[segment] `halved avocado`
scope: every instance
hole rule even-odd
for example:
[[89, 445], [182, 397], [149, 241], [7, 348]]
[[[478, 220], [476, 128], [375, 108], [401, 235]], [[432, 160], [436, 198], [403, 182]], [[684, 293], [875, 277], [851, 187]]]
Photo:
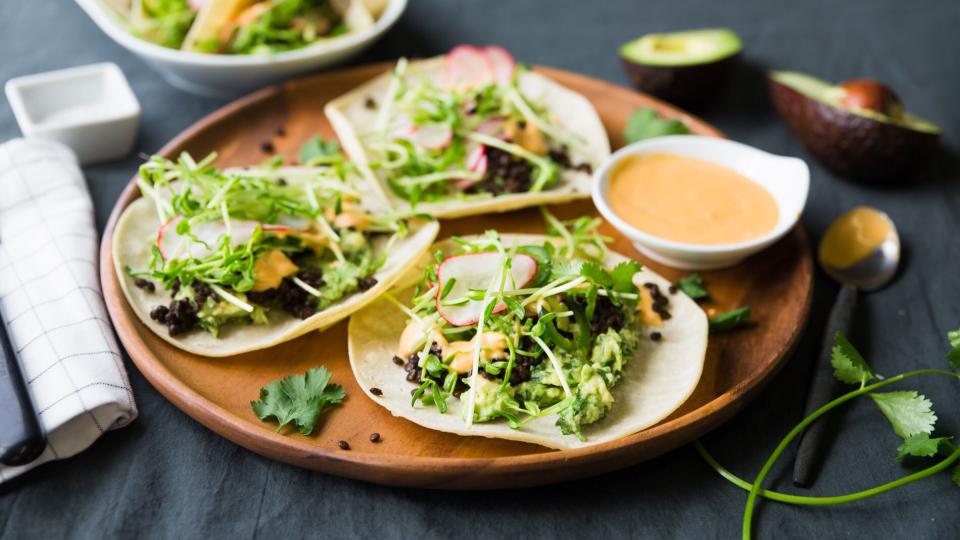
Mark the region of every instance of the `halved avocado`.
[[798, 72], [776, 71], [770, 74], [771, 98], [777, 111], [807, 150], [828, 167], [843, 176], [863, 180], [885, 181], [904, 177], [936, 147], [940, 131], [933, 123], [905, 112], [894, 92], [876, 82], [859, 80], [837, 86]]
[[622, 63], [626, 72], [638, 89], [679, 105], [693, 106], [705, 103], [716, 95], [741, 47], [741, 41], [733, 31], [726, 29], [702, 29], [697, 30], [645, 35], [622, 46], [620, 52]]

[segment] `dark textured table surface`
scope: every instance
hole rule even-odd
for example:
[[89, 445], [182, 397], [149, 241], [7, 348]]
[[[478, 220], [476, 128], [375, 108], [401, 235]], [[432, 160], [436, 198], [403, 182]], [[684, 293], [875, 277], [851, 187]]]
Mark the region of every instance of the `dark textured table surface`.
[[[598, 2], [415, 0], [394, 30], [356, 62], [441, 53], [459, 42], [501, 43], [525, 61], [550, 65], [625, 84], [616, 53], [622, 41], [650, 31], [728, 25], [743, 37], [746, 61], [714, 107], [701, 115], [734, 138], [773, 152], [804, 157], [812, 167], [812, 188], [803, 223], [817, 239], [834, 216], [853, 205], [869, 203], [887, 211], [898, 225], [907, 249], [902, 273], [893, 285], [863, 300], [853, 340], [881, 374], [942, 364], [946, 331], [960, 325], [960, 171], [955, 157], [960, 139], [960, 39], [960, 4], [953, 0], [915, 2], [758, 0], [749, 2], [606, 1]], [[132, 426], [106, 435], [80, 456], [41, 467], [0, 488], [0, 537], [247, 537], [358, 536], [383, 538], [438, 537], [730, 537], [739, 534], [745, 494], [715, 475], [689, 447], [614, 474], [568, 484], [518, 491], [466, 493], [395, 489], [309, 472], [262, 458], [211, 433], [164, 400], [128, 362], [141, 416]], [[806, 155], [767, 103], [763, 71], [773, 67], [799, 70], [833, 80], [865, 76], [889, 82], [913, 112], [931, 118], [943, 128], [944, 149], [917, 178], [894, 187], [870, 187], [839, 180]], [[223, 101], [195, 97], [170, 87], [145, 65], [104, 36], [73, 2], [66, 0], [0, 2], [0, 79], [87, 63], [113, 60], [124, 70], [144, 108], [137, 150], [149, 153]], [[756, 531], [763, 537], [805, 538], [820, 537], [956, 538], [960, 532], [960, 490], [943, 474], [867, 501], [833, 508], [803, 508], [765, 502], [759, 511]], [[742, 476], [752, 479], [776, 442], [801, 416], [804, 383], [836, 288], [818, 274], [811, 321], [798, 353], [772, 384], [735, 419], [703, 439], [720, 461]], [[842, 430], [813, 494], [839, 494], [870, 487], [908, 473], [894, 461], [897, 439], [870, 402], [849, 407], [841, 417]], [[124, 161], [86, 168], [101, 227], [139, 160], [133, 155]], [[938, 405], [940, 432], [960, 435], [960, 399], [956, 385], [937, 379], [915, 383]], [[0, 140], [20, 135], [6, 102], [0, 105]], [[773, 470], [769, 484], [791, 492], [787, 459]]]

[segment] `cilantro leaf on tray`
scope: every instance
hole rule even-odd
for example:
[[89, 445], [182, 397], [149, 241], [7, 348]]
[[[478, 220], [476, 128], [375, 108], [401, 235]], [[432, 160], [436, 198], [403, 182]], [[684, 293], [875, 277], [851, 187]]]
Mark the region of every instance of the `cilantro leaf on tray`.
[[299, 157], [301, 163], [306, 164], [310, 163], [320, 158], [326, 158], [338, 156], [341, 152], [341, 148], [338, 141], [334, 139], [327, 141], [321, 136], [318, 135], [307, 140], [300, 148]]
[[671, 135], [685, 135], [691, 132], [684, 123], [678, 120], [664, 118], [653, 109], [638, 106], [628, 118], [624, 131], [624, 136], [627, 142], [631, 143], [655, 137]]
[[693, 273], [679, 280], [675, 283], [677, 287], [689, 297], [695, 300], [703, 299], [709, 297], [709, 292], [705, 289], [703, 280], [699, 274]]
[[345, 396], [344, 388], [335, 384], [329, 384], [331, 375], [325, 367], [312, 368], [302, 375], [297, 374], [266, 384], [260, 391], [260, 399], [251, 402], [252, 409], [261, 421], [267, 421], [272, 418], [278, 422], [277, 432], [291, 422], [295, 423], [301, 433], [307, 435], [312, 433], [322, 412], [328, 407], [341, 402]]
[[749, 324], [751, 320], [751, 309], [748, 305], [715, 315], [709, 319], [709, 327], [711, 332], [720, 332], [732, 330]]

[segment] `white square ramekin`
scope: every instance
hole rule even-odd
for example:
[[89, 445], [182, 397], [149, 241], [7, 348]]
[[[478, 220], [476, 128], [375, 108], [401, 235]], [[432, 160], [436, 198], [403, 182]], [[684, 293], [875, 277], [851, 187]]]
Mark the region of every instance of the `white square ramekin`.
[[139, 104], [120, 68], [115, 63], [100, 63], [19, 77], [6, 81], [5, 92], [24, 137], [59, 141], [72, 148], [83, 165], [115, 159], [128, 155], [134, 144], [141, 111]]

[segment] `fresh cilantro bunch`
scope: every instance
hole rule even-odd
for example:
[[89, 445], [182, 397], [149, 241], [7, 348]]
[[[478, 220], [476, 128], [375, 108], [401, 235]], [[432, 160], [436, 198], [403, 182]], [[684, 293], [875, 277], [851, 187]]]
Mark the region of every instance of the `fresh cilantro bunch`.
[[[738, 487], [749, 492], [743, 519], [743, 538], [750, 538], [752, 528], [752, 518], [758, 497], [791, 504], [819, 506], [848, 503], [872, 497], [952, 468], [952, 480], [960, 487], [960, 449], [949, 436], [933, 436], [937, 418], [931, 401], [915, 390], [877, 392], [882, 388], [915, 376], [946, 376], [960, 379], [960, 329], [948, 333], [948, 340], [951, 348], [945, 357], [954, 371], [935, 369], [921, 369], [886, 378], [877, 375], [862, 356], [842, 333], [837, 332], [831, 360], [835, 376], [841, 382], [859, 387], [831, 401], [802, 420], [784, 437], [768, 459], [753, 482], [748, 482], [738, 477], [719, 464], [698, 441], [694, 443], [696, 449], [707, 463], [723, 477]], [[800, 433], [817, 419], [837, 407], [860, 396], [869, 396], [889, 422], [893, 430], [902, 440], [897, 449], [896, 460], [941, 458], [938, 462], [920, 471], [889, 483], [859, 492], [829, 497], [815, 497], [791, 495], [763, 489], [761, 484], [778, 459]]]
[[318, 419], [325, 409], [341, 402], [345, 396], [344, 388], [336, 384], [329, 384], [331, 373], [323, 367], [310, 368], [304, 375], [292, 375], [280, 380], [269, 383], [260, 390], [260, 399], [251, 402], [252, 409], [261, 421], [273, 419], [279, 423], [275, 431], [279, 431], [292, 421], [303, 435], [309, 435], [315, 430]]

